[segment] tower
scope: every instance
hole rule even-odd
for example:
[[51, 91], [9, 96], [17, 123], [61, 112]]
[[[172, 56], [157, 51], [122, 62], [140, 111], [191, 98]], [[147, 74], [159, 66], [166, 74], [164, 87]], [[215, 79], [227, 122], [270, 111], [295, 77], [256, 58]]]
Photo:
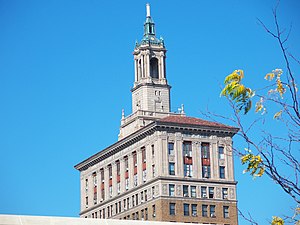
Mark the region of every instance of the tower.
[[150, 7], [148, 3], [145, 8], [147, 9], [146, 20], [144, 24], [144, 34], [141, 42], [136, 44], [133, 54], [134, 58], [135, 76], [134, 85], [132, 89], [132, 111], [133, 113], [139, 110], [154, 112], [170, 112], [170, 87], [167, 83], [166, 74], [166, 51], [163, 39], [159, 39], [156, 37], [155, 26], [154, 22], [150, 14]]
[[144, 25], [144, 34], [142, 40], [136, 44], [134, 51], [135, 78], [132, 90], [132, 113], [126, 117], [123, 110], [118, 141], [81, 162], [74, 167], [80, 171], [81, 195], [81, 205], [80, 216], [88, 218], [102, 218], [163, 221], [226, 225], [226, 224], [237, 225], [237, 209], [236, 182], [234, 178], [232, 146], [232, 137], [238, 132], [237, 128], [214, 122], [186, 116], [183, 109], [178, 113], [170, 113], [170, 87], [167, 82], [165, 66], [166, 51], [163, 39], [156, 38], [155, 25], [150, 14], [150, 7], [147, 3], [146, 21]]

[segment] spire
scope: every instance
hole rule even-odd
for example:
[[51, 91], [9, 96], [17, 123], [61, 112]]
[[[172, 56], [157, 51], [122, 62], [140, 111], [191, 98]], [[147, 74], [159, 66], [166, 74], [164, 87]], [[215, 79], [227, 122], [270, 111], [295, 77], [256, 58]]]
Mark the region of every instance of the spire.
[[150, 5], [148, 2], [146, 5], [146, 20], [144, 24], [144, 37], [152, 36], [155, 37], [155, 25], [151, 17], [150, 12]]

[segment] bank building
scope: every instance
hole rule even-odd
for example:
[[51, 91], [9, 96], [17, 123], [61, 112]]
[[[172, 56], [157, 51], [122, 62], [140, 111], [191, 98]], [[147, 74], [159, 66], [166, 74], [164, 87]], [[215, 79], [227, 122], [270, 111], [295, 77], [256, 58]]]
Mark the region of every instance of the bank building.
[[166, 78], [166, 47], [162, 38], [157, 38], [154, 22], [150, 14], [150, 5], [146, 4], [146, 20], [144, 24], [144, 34], [140, 42], [136, 43], [133, 53], [134, 61], [134, 82], [132, 91], [132, 114], [125, 116], [123, 111], [122, 116], [119, 136], [117, 142], [89, 157], [75, 166], [80, 173], [80, 217], [87, 218], [160, 221], [231, 225], [238, 225], [237, 216], [236, 182], [234, 178], [232, 146], [232, 138], [239, 129], [223, 124], [186, 116], [183, 107], [179, 113], [170, 112], [170, 87]]

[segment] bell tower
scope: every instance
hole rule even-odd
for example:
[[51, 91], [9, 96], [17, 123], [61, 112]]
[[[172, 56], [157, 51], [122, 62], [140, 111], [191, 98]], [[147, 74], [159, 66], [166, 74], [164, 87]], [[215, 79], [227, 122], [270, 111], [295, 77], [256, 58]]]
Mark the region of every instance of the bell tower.
[[132, 93], [132, 114], [139, 110], [155, 112], [170, 112], [170, 87], [167, 82], [166, 75], [166, 66], [165, 62], [166, 56], [166, 50], [163, 38], [156, 38], [155, 25], [150, 13], [150, 5], [146, 3], [146, 20], [144, 24], [144, 34], [140, 43], [137, 42], [133, 53], [134, 57], [135, 78], [133, 87], [131, 91]]

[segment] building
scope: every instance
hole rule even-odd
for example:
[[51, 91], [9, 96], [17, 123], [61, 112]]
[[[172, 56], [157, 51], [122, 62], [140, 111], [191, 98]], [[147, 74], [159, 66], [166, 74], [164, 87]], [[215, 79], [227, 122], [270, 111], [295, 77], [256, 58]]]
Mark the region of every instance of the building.
[[81, 209], [80, 216], [86, 218], [101, 218], [181, 222], [237, 225], [237, 211], [236, 182], [234, 178], [232, 148], [232, 138], [239, 129], [222, 124], [185, 116], [183, 106], [179, 113], [170, 113], [170, 89], [166, 77], [166, 49], [162, 38], [158, 39], [155, 34], [155, 25], [150, 14], [150, 7], [147, 3], [147, 14], [144, 26], [144, 35], [140, 43], [136, 43], [134, 53], [135, 80], [132, 90], [132, 114], [126, 117], [123, 111], [121, 122], [119, 138], [117, 142], [76, 165], [75, 168], [80, 171], [81, 193]]

